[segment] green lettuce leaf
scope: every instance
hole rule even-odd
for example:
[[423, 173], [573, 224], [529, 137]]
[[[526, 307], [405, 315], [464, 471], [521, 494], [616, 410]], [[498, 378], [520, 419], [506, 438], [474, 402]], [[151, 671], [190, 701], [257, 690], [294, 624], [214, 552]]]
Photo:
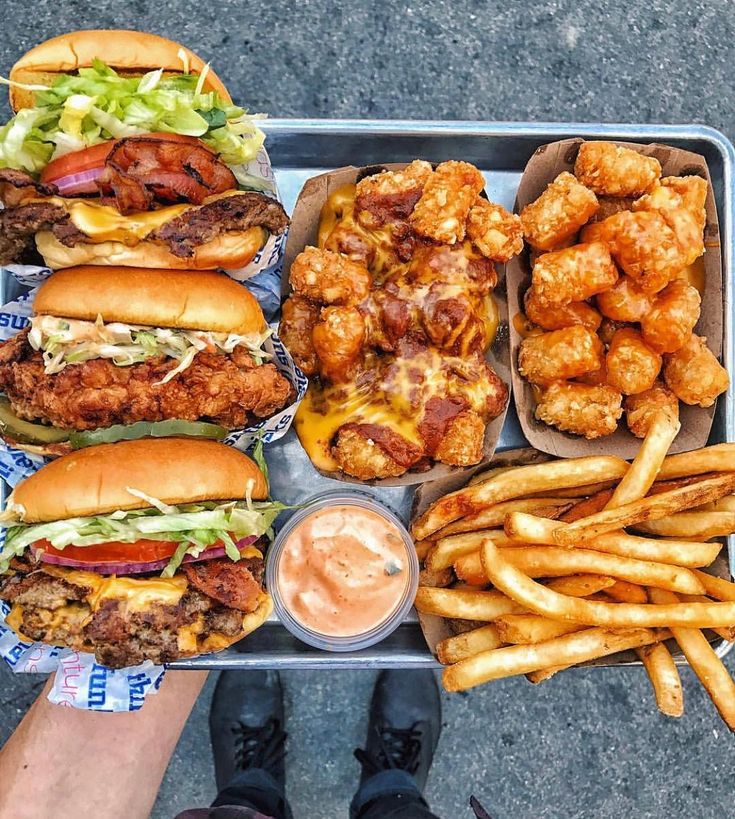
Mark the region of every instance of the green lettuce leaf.
[[147, 132], [168, 132], [199, 137], [229, 165], [244, 165], [255, 157], [264, 140], [264, 133], [256, 126], [256, 119], [243, 109], [222, 100], [216, 92], [198, 90], [199, 76], [187, 73], [166, 77], [161, 70], [154, 70], [139, 78], [121, 76], [99, 59], [91, 67], [80, 69], [76, 75], [60, 74], [50, 87], [35, 91], [35, 107], [22, 110], [0, 129], [0, 165], [38, 174], [51, 159], [107, 140]]

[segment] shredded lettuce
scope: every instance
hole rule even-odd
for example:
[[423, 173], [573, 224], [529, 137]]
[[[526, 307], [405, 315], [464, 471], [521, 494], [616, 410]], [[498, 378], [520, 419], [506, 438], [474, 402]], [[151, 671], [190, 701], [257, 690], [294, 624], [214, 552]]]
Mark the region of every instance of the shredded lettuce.
[[35, 107], [22, 110], [0, 129], [0, 165], [38, 174], [50, 160], [69, 152], [82, 149], [106, 140], [148, 132], [169, 132], [199, 137], [229, 165], [243, 165], [254, 158], [264, 141], [264, 134], [257, 126], [258, 115], [249, 115], [245, 110], [222, 100], [215, 91], [203, 92], [200, 76], [188, 73], [165, 77], [162, 69], [151, 71], [139, 78], [121, 76], [99, 59], [91, 67], [80, 69], [77, 75], [60, 74], [50, 86], [35, 86]]
[[[235, 561], [241, 559], [235, 541], [254, 536], [269, 535], [274, 520], [286, 506], [274, 501], [255, 502], [233, 501], [224, 503], [208, 502], [170, 506], [130, 488], [131, 493], [156, 504], [150, 508], [130, 511], [120, 510], [104, 515], [74, 518], [46, 523], [26, 525], [16, 519], [7, 519], [0, 522], [7, 530], [5, 542], [0, 552], [0, 573], [7, 571], [11, 558], [22, 555], [31, 544], [45, 539], [57, 550], [70, 545], [85, 547], [110, 542], [132, 543], [142, 538], [154, 540], [178, 541], [180, 545], [163, 574], [171, 577], [187, 553], [197, 554], [217, 542], [223, 543], [228, 556]], [[165, 507], [171, 512], [162, 512]]]
[[52, 374], [60, 372], [67, 366], [98, 358], [111, 359], [117, 366], [128, 366], [142, 362], [151, 357], [161, 355], [175, 359], [178, 363], [159, 383], [165, 383], [190, 366], [199, 350], [223, 354], [231, 353], [237, 346], [245, 346], [257, 364], [270, 357], [261, 347], [272, 331], [267, 328], [261, 333], [241, 334], [138, 326], [117, 322], [105, 324], [99, 316], [96, 322], [63, 319], [41, 314], [32, 318], [28, 339], [33, 349], [42, 351], [45, 373]]

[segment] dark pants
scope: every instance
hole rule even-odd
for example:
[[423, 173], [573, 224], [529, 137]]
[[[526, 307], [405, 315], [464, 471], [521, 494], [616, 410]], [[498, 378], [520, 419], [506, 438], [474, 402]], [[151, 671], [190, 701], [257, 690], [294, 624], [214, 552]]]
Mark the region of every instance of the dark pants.
[[[267, 819], [294, 819], [283, 790], [272, 776], [262, 769], [250, 769], [237, 774], [218, 795], [210, 808], [190, 809], [179, 813], [176, 819]], [[387, 770], [374, 775], [359, 788], [350, 806], [350, 819], [438, 819], [427, 807], [413, 778], [403, 770]]]

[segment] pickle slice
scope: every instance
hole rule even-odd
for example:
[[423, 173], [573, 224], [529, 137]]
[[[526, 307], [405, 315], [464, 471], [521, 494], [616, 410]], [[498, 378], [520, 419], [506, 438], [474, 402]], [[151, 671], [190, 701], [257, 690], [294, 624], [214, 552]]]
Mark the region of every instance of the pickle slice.
[[195, 422], [178, 419], [161, 421], [151, 422], [140, 421], [129, 425], [115, 425], [105, 428], [67, 433], [69, 441], [74, 449], [126, 440], [134, 440], [146, 437], [194, 437], [221, 440], [225, 438], [228, 430], [216, 424], [205, 422]]
[[46, 425], [33, 423], [18, 418], [12, 409], [9, 401], [5, 396], [0, 396], [0, 434], [18, 443], [25, 444], [34, 444], [38, 445], [60, 443], [67, 441], [70, 435], [69, 431]]

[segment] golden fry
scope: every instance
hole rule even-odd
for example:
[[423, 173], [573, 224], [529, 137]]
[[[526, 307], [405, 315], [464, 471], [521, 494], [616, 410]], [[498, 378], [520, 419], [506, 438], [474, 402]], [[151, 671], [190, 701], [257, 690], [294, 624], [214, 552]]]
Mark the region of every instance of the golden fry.
[[681, 716], [684, 710], [682, 685], [678, 670], [668, 649], [664, 643], [655, 643], [650, 645], [636, 649], [636, 653], [646, 669], [653, 688], [657, 706], [660, 711], [668, 716], [675, 717]]
[[605, 508], [614, 509], [645, 497], [653, 484], [669, 449], [680, 429], [680, 422], [662, 409], [655, 417], [642, 444], [627, 473], [621, 480]]
[[511, 644], [536, 644], [587, 628], [586, 626], [571, 623], [567, 623], [551, 620], [542, 616], [531, 614], [519, 614], [515, 615], [505, 615], [495, 620], [495, 625], [502, 643]]
[[591, 456], [577, 459], [553, 461], [515, 468], [496, 475], [486, 482], [465, 487], [441, 498], [413, 523], [412, 532], [415, 539], [423, 539], [460, 517], [478, 512], [500, 502], [524, 496], [531, 496], [541, 491], [562, 489], [623, 477], [629, 466], [623, 459], [612, 456]]
[[482, 545], [481, 555], [484, 568], [493, 585], [513, 599], [523, 608], [550, 618], [616, 629], [668, 627], [673, 626], [708, 628], [715, 626], [732, 626], [735, 622], [735, 602], [691, 603], [680, 603], [672, 605], [605, 603], [561, 595], [530, 578], [517, 568], [506, 558], [516, 550], [498, 550], [490, 540]]
[[553, 533], [557, 544], [571, 546], [581, 541], [586, 542], [601, 534], [634, 525], [644, 521], [653, 521], [700, 504], [705, 503], [731, 493], [735, 487], [735, 473], [726, 473], [716, 477], [702, 480], [697, 483], [641, 499], [615, 509], [609, 509], [566, 525]]
[[[614, 489], [610, 488], [599, 491], [577, 502], [571, 509], [559, 516], [558, 520], [566, 523], [570, 523], [576, 520], [596, 513], [603, 510], [613, 494]], [[530, 511], [529, 514], [536, 514]]]
[[448, 691], [458, 691], [467, 689], [488, 681], [530, 672], [545, 668], [575, 664], [655, 642], [660, 639], [656, 631], [648, 629], [636, 629], [627, 631], [613, 632], [600, 628], [586, 629], [535, 645], [519, 645], [500, 648], [479, 654], [447, 668], [443, 672], [443, 686]]
[[[719, 553], [722, 545], [716, 542], [711, 543], [695, 541], [645, 538], [630, 535], [621, 530], [602, 534], [585, 543], [585, 547], [598, 551], [631, 558], [675, 565], [692, 568], [710, 565]], [[505, 530], [511, 540], [521, 543], [554, 545], [556, 542], [554, 533], [566, 526], [563, 522], [548, 520], [530, 514], [513, 512], [506, 517]]]
[[415, 608], [421, 613], [468, 620], [491, 621], [504, 614], [521, 612], [523, 608], [499, 591], [473, 591], [427, 587], [420, 587], [416, 593]]
[[[708, 693], [721, 716], [731, 731], [735, 731], [735, 682], [700, 630], [696, 628], [682, 628], [671, 626], [671, 632], [685, 656], [690, 666]], [[677, 595], [657, 589], [650, 589], [649, 593], [653, 602], [663, 605], [676, 605], [678, 601]]]
[[561, 594], [578, 597], [588, 597], [608, 588], [614, 585], [616, 581], [614, 578], [601, 575], [585, 574], [577, 574], [573, 575], [554, 578], [546, 583], [547, 587]]
[[[641, 585], [650, 585], [690, 594], [703, 594], [704, 587], [694, 574], [688, 569], [670, 564], [639, 560], [587, 549], [570, 549], [550, 546], [520, 547], [503, 550], [503, 558], [531, 578], [562, 576], [578, 573], [601, 574]], [[455, 564], [455, 573], [461, 579], [474, 585], [481, 585], [490, 581], [479, 551], [460, 557]]]
[[508, 544], [509, 539], [502, 529], [494, 530], [490, 529], [459, 534], [438, 539], [426, 558], [426, 568], [432, 571], [437, 571], [452, 566], [459, 557], [477, 551], [483, 539], [490, 538], [499, 546], [504, 546]]
[[490, 650], [500, 647], [503, 643], [499, 636], [497, 627], [493, 624], [490, 624], [447, 638], [439, 642], [436, 647], [437, 659], [444, 665], [449, 665], [455, 663], [484, 651]]
[[735, 463], [735, 443], [725, 443], [710, 446], [700, 449], [675, 455], [670, 455], [665, 459], [659, 472], [658, 480], [660, 481], [698, 475], [709, 472], [725, 472], [733, 470]]
[[507, 515], [514, 511], [523, 511], [546, 518], [555, 518], [571, 506], [573, 501], [568, 499], [547, 497], [517, 499], [500, 503], [474, 515], [463, 518], [447, 526], [435, 533], [435, 538], [441, 538], [457, 534], [502, 526]]
[[654, 520], [644, 521], [634, 524], [634, 528], [640, 531], [666, 538], [685, 538], [705, 540], [716, 537], [724, 537], [735, 532], [735, 513], [727, 512], [682, 512]]
[[622, 580], [617, 580], [615, 584], [609, 588], [605, 590], [605, 594], [613, 600], [623, 603], [648, 603], [648, 597], [644, 588], [637, 584]]

